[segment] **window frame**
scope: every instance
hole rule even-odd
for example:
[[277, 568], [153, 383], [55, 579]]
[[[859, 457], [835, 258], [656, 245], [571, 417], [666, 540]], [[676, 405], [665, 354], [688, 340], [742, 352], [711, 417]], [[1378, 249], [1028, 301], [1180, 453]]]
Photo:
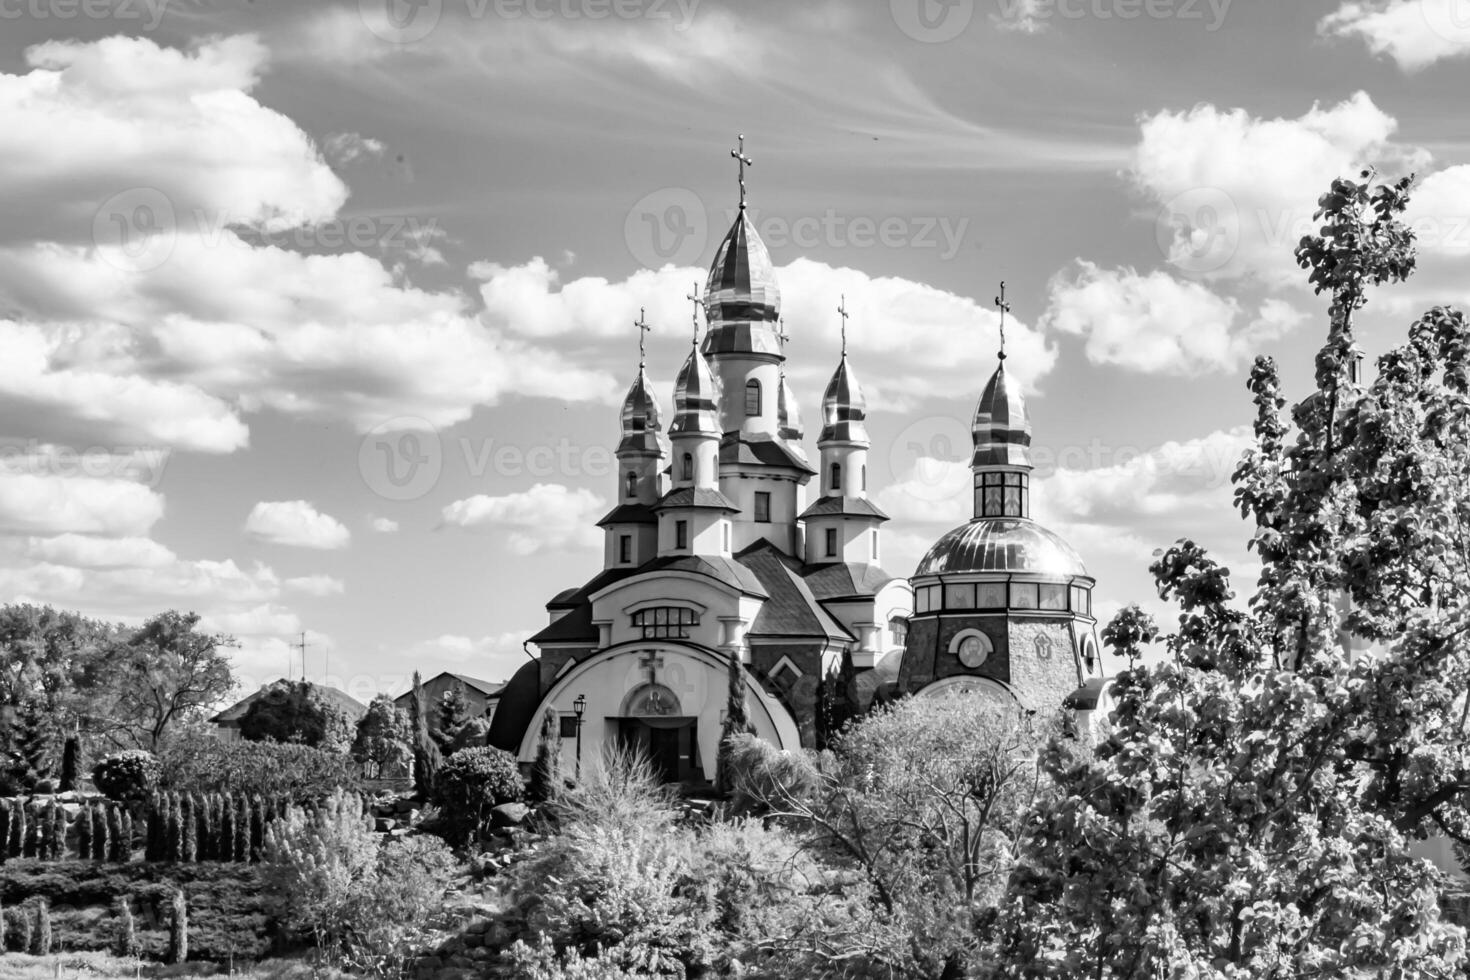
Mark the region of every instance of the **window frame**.
[[[759, 379], [749, 379], [745, 385], [745, 414], [747, 418], [760, 417], [763, 413], [763, 391]], [[752, 394], [755, 398], [752, 404]]]
[[825, 556], [829, 558], [838, 557], [839, 542], [838, 539], [838, 532], [836, 528], [829, 527], [824, 529], [824, 534]]
[[687, 520], [676, 520], [674, 529], [675, 533], [675, 550], [687, 550], [689, 547], [689, 529]]
[[753, 522], [758, 523], [771, 523], [771, 502], [772, 494], [768, 491], [755, 491], [753, 502]]

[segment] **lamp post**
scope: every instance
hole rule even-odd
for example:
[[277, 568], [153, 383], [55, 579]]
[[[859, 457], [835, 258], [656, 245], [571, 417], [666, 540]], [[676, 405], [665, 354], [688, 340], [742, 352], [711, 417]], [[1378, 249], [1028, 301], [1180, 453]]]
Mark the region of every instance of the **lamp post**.
[[585, 694], [579, 694], [572, 704], [576, 721], [576, 777], [580, 781], [580, 772], [582, 748], [582, 738], [581, 734], [587, 699]]

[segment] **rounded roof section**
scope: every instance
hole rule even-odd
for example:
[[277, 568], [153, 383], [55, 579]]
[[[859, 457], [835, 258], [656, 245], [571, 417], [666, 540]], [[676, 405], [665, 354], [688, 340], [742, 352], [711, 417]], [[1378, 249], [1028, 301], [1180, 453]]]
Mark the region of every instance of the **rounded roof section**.
[[857, 378], [844, 354], [824, 394], [823, 407], [823, 426], [818, 442], [840, 441], [867, 444], [870, 440], [865, 426], [866, 412], [866, 401]]
[[1077, 552], [1058, 535], [1029, 519], [1009, 518], [981, 518], [952, 530], [938, 540], [920, 562], [913, 577], [972, 572], [1023, 573], [1061, 579], [1087, 575], [1086, 567]]
[[639, 375], [631, 386], [624, 400], [621, 413], [621, 423], [624, 434], [646, 431], [659, 431], [661, 427], [661, 412], [645, 371], [640, 369]]
[[797, 400], [783, 371], [779, 378], [777, 410], [778, 434], [785, 439], [799, 441], [804, 438], [804, 427], [801, 419]]
[[750, 221], [747, 211], [742, 208], [718, 250], [708, 277], [704, 299], [707, 319], [712, 324], [726, 322], [763, 321], [774, 322], [779, 317], [781, 298], [769, 252]]
[[704, 356], [695, 347], [678, 374], [674, 393], [675, 415], [669, 431], [671, 435], [694, 433], [720, 435], [721, 431], [718, 416], [719, 395], [717, 382]]
[[1031, 467], [1032, 427], [1019, 383], [1008, 374], [1003, 360], [987, 384], [978, 403], [972, 428], [973, 450], [972, 467], [999, 466]]

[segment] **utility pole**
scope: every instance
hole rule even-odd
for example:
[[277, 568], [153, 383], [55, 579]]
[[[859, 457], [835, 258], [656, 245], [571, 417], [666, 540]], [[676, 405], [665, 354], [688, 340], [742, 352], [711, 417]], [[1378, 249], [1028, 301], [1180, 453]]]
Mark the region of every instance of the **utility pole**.
[[302, 680], [305, 681], [307, 677], [307, 670], [306, 651], [308, 644], [306, 640], [306, 633], [303, 631], [299, 634], [300, 638], [298, 643], [292, 645], [300, 650], [302, 667]]

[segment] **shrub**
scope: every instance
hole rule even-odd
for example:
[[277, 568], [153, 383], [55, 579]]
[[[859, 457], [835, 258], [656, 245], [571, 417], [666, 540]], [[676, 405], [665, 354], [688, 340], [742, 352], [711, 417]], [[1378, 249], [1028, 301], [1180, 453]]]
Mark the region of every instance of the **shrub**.
[[339, 964], [385, 975], [400, 975], [424, 947], [426, 922], [439, 907], [454, 860], [442, 843], [426, 836], [393, 842], [381, 849], [357, 800], [338, 793], [309, 813], [296, 806], [269, 826], [264, 877], [268, 892], [278, 901], [293, 929], [311, 937], [319, 952]]
[[450, 756], [439, 771], [436, 779], [434, 801], [440, 805], [462, 839], [471, 835], [485, 823], [492, 808], [501, 804], [520, 800], [524, 794], [524, 786], [515, 757], [506, 751], [491, 747], [481, 747], [461, 750]]
[[139, 749], [123, 751], [106, 757], [92, 769], [93, 783], [99, 791], [111, 799], [127, 802], [139, 802], [147, 799], [159, 785], [163, 770], [160, 760], [150, 752]]
[[138, 939], [135, 920], [128, 895], [118, 895], [116, 903], [115, 930], [115, 954], [121, 957], [136, 958], [141, 954], [141, 947]]
[[773, 801], [800, 800], [809, 797], [815, 787], [818, 773], [810, 758], [802, 751], [784, 751], [753, 734], [741, 733], [729, 739], [727, 760], [732, 808], [737, 812], [764, 811]]
[[36, 904], [36, 928], [33, 952], [39, 956], [49, 956], [51, 952], [53, 943], [53, 935], [49, 903], [46, 899], [42, 898]]
[[176, 889], [170, 906], [169, 927], [169, 943], [166, 963], [177, 964], [185, 962], [188, 957], [188, 938], [189, 932], [187, 903], [183, 889]]
[[163, 787], [179, 792], [275, 795], [283, 794], [295, 800], [324, 797], [339, 789], [357, 791], [362, 784], [353, 760], [344, 755], [298, 744], [242, 741], [207, 738], [188, 744], [169, 744], [161, 755]]
[[350, 749], [355, 733], [356, 721], [328, 698], [323, 689], [305, 680], [297, 681], [283, 679], [266, 686], [250, 704], [239, 723], [240, 735], [247, 741], [273, 741], [281, 743], [298, 743], [340, 754]]

